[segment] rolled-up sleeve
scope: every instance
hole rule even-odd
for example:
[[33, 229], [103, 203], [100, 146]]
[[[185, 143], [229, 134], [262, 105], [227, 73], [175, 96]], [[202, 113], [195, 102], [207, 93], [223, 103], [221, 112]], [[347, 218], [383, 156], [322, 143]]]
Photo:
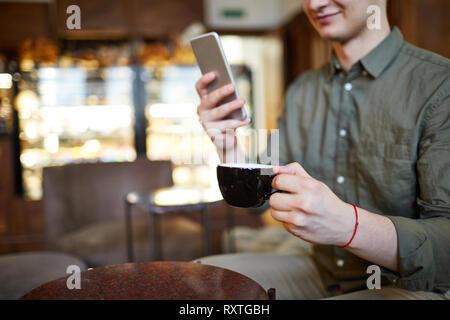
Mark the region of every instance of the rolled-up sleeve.
[[450, 98], [450, 85], [446, 85], [436, 95], [424, 120], [424, 127], [419, 149], [419, 155], [416, 168], [419, 186], [417, 204], [420, 215], [420, 219], [414, 219], [397, 216], [387, 216], [394, 224], [398, 238], [398, 261], [399, 269], [398, 273], [393, 273], [383, 269], [383, 274], [395, 285], [410, 290], [433, 290], [443, 292], [450, 290]]

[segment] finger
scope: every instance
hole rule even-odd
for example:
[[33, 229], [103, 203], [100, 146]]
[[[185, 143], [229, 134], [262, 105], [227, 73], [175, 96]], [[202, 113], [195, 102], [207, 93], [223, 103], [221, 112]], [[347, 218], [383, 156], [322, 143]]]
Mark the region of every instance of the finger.
[[287, 232], [292, 233], [291, 228], [293, 226], [288, 223], [282, 223], [282, 224], [284, 228]]
[[209, 111], [204, 111], [204, 116], [202, 120], [203, 121], [216, 121], [221, 120], [225, 118], [234, 111], [239, 109], [243, 107], [245, 103], [245, 99], [237, 99], [235, 100], [215, 108]]
[[310, 176], [299, 163], [295, 162], [284, 166], [279, 166], [274, 168], [275, 173], [280, 174], [290, 174], [294, 175], [310, 177]]
[[277, 174], [272, 181], [272, 186], [274, 189], [279, 190], [285, 191], [293, 193], [298, 193], [301, 189], [300, 185], [301, 183], [300, 179], [302, 179], [303, 178], [296, 175], [288, 174]]
[[291, 211], [284, 211], [271, 209], [271, 214], [274, 219], [280, 222], [284, 223], [288, 223], [300, 228], [305, 226], [306, 222], [306, 215], [302, 213]]
[[303, 229], [301, 227], [297, 227], [289, 223], [283, 223], [283, 227], [284, 227], [286, 231], [296, 236], [301, 236], [302, 232]]
[[288, 218], [289, 211], [285, 211], [273, 209], [272, 208], [270, 212], [274, 220], [278, 221], [282, 223], [285, 223]]
[[216, 78], [216, 76], [214, 72], [210, 72], [205, 74], [196, 82], [195, 87], [197, 92], [200, 97], [201, 98], [202, 98], [208, 94], [208, 90], [207, 88], [210, 83]]
[[215, 107], [222, 100], [234, 92], [234, 86], [233, 84], [229, 84], [219, 88], [204, 96], [203, 97], [200, 105], [199, 108], [201, 110], [211, 109]]
[[207, 123], [207, 131], [215, 131], [218, 133], [216, 134], [222, 133], [228, 130], [233, 130], [250, 123], [251, 119], [249, 117], [244, 120], [239, 120], [231, 119], [212, 122]]
[[299, 163], [295, 162], [284, 166], [277, 166], [275, 169], [277, 174], [287, 174], [298, 175], [309, 176], [309, 175]]
[[275, 210], [282, 211], [290, 211], [294, 209], [294, 208], [291, 203], [292, 203], [292, 199], [293, 195], [292, 194], [275, 192], [271, 197], [270, 196], [269, 203], [271, 208]]

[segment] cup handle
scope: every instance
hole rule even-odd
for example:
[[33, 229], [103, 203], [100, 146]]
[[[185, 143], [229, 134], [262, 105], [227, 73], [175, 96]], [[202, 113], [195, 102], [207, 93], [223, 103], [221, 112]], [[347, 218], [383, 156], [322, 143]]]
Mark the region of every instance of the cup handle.
[[[270, 193], [266, 194], [265, 199], [266, 201], [269, 200], [270, 196], [271, 196], [276, 193], [280, 192], [281, 193], [288, 193], [288, 192], [280, 190], [274, 189], [276, 191], [271, 191]], [[270, 181], [271, 184], [272, 182], [272, 181], [275, 176], [273, 176]]]
[[273, 191], [266, 195], [266, 199], [264, 200], [269, 200], [269, 199], [273, 194], [278, 193], [288, 193], [288, 192], [280, 190], [277, 190]]

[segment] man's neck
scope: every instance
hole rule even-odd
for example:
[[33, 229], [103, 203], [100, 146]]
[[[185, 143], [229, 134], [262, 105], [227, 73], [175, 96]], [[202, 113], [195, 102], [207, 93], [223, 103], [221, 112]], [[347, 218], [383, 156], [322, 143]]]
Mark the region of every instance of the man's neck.
[[359, 34], [351, 39], [344, 42], [332, 42], [332, 45], [337, 58], [343, 67], [348, 70], [357, 62], [366, 55], [385, 39], [389, 35], [390, 31], [389, 23], [385, 20], [381, 25], [381, 29], [369, 30], [368, 28], [364, 28]]

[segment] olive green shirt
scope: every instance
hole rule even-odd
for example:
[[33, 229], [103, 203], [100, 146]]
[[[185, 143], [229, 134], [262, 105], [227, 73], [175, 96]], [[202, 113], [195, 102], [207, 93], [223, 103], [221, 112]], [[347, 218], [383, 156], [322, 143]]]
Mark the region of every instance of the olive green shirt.
[[[450, 289], [450, 60], [413, 46], [405, 41], [400, 31], [395, 26], [387, 38], [348, 71], [341, 67], [335, 57], [320, 69], [302, 74], [287, 90], [285, 110], [278, 121], [280, 138], [280, 164], [299, 162], [311, 176], [325, 183], [342, 200], [391, 219], [398, 235], [398, 257], [399, 273], [394, 273], [382, 268], [383, 285], [388, 284], [411, 290], [434, 290], [443, 292]], [[314, 245], [314, 257], [326, 285], [345, 292], [366, 288], [367, 273], [365, 268], [372, 264], [357, 257], [346, 250], [333, 246]]]

